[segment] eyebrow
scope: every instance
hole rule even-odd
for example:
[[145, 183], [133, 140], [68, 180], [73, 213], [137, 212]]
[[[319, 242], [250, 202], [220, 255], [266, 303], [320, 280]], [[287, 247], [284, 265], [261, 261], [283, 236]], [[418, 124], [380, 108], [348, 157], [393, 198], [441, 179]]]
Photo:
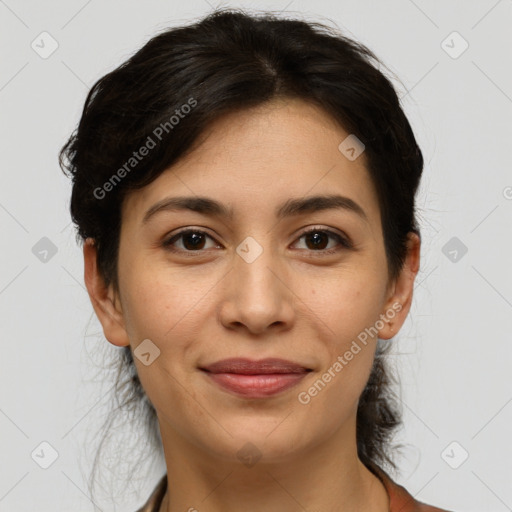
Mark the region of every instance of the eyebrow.
[[[353, 200], [347, 197], [339, 195], [317, 195], [303, 198], [290, 199], [279, 206], [276, 210], [276, 216], [278, 219], [332, 209], [339, 209], [354, 213], [369, 224], [369, 219], [361, 206]], [[143, 217], [142, 224], [146, 224], [150, 218], [159, 212], [166, 211], [173, 211], [188, 210], [206, 215], [231, 219], [233, 218], [233, 209], [211, 198], [205, 197], [192, 197], [185, 196], [181, 197], [172, 197], [166, 198], [158, 202], [149, 208]]]

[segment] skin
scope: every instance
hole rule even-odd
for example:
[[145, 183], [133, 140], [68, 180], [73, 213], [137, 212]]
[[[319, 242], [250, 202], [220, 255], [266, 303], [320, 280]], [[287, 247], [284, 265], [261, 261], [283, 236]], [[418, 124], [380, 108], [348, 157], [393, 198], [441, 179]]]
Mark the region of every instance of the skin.
[[[382, 484], [357, 458], [355, 426], [358, 400], [369, 377], [377, 342], [375, 335], [307, 405], [298, 402], [297, 393], [308, 389], [348, 350], [358, 335], [399, 303], [402, 309], [377, 331], [380, 338], [389, 339], [399, 331], [409, 311], [419, 264], [420, 238], [410, 233], [408, 258], [398, 279], [389, 282], [377, 196], [366, 167], [365, 153], [351, 162], [337, 148], [349, 134], [320, 108], [296, 99], [274, 101], [261, 107], [227, 115], [214, 122], [194, 150], [144, 188], [131, 192], [123, 202], [118, 274], [119, 293], [104, 284], [96, 265], [96, 249], [89, 238], [84, 246], [85, 281], [95, 311], [111, 344], [135, 348], [149, 338], [161, 352], [148, 367], [134, 357], [141, 383], [156, 410], [164, 448], [170, 494], [166, 494], [160, 512], [194, 511], [207, 512], [245, 511], [293, 512], [305, 510], [387, 512], [389, 498]], [[230, 357], [282, 357], [313, 369], [299, 385], [271, 398], [250, 400], [223, 391], [197, 367]], [[349, 210], [332, 209], [276, 220], [275, 208], [290, 198], [335, 193], [350, 197], [365, 210], [368, 222]], [[144, 213], [163, 197], [182, 196], [209, 196], [234, 209], [233, 219], [223, 219], [191, 211], [164, 211], [142, 224]], [[160, 244], [186, 226], [207, 232], [198, 251], [187, 236], [174, 241], [175, 254]], [[302, 231], [317, 226], [321, 236], [326, 228], [350, 239], [354, 248], [344, 248], [336, 238], [324, 238], [320, 250]], [[235, 250], [248, 235], [254, 238], [264, 251], [249, 264]], [[262, 456], [251, 468], [238, 459], [237, 452], [249, 441]], [[337, 253], [322, 256], [322, 249], [339, 248]]]

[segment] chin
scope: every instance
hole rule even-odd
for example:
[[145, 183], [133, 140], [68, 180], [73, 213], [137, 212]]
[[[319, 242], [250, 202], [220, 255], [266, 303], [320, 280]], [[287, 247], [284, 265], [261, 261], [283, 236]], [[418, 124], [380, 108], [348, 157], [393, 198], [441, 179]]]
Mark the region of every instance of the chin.
[[246, 459], [251, 460], [259, 459], [261, 463], [277, 463], [288, 460], [294, 453], [298, 454], [308, 446], [315, 443], [297, 420], [290, 422], [284, 418], [290, 413], [285, 411], [279, 414], [267, 415], [258, 419], [254, 414], [245, 416], [232, 421], [225, 421], [221, 424], [232, 436], [222, 431], [221, 440], [209, 436], [202, 441], [209, 446], [209, 450], [217, 453], [221, 458], [233, 460], [233, 455], [244, 464]]

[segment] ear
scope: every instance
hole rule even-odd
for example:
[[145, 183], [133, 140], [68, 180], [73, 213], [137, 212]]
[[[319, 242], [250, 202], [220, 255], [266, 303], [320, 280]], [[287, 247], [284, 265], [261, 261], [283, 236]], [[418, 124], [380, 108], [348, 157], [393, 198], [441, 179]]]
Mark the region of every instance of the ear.
[[84, 257], [84, 279], [92, 305], [98, 318], [102, 325], [104, 334], [107, 340], [114, 345], [119, 346], [128, 346], [130, 343], [125, 327], [121, 306], [112, 284], [107, 288], [103, 279], [98, 270], [97, 263], [97, 250], [94, 243], [94, 239], [88, 237], [85, 241], [83, 249]]
[[378, 337], [382, 339], [389, 339], [398, 333], [406, 319], [411, 306], [413, 296], [414, 282], [419, 269], [421, 240], [419, 236], [414, 232], [410, 232], [408, 236], [407, 247], [408, 247], [407, 254], [404, 264], [399, 276], [391, 285], [385, 305], [381, 315], [384, 325], [379, 331]]

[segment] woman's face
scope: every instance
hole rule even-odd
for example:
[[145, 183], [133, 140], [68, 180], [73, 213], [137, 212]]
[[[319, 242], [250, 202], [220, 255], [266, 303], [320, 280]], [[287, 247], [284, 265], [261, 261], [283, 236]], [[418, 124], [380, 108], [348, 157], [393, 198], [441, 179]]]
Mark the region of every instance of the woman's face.
[[[131, 345], [141, 383], [157, 412], [164, 443], [188, 445], [227, 460], [247, 454], [273, 461], [300, 454], [328, 439], [350, 439], [350, 450], [354, 450], [356, 405], [367, 381], [373, 361], [377, 336], [388, 339], [401, 327], [409, 308], [415, 271], [404, 274], [403, 280], [389, 284], [377, 197], [365, 165], [365, 155], [338, 149], [348, 134], [320, 109], [298, 100], [272, 102], [260, 108], [229, 115], [213, 123], [201, 145], [145, 188], [132, 192], [123, 203], [119, 258], [120, 293], [110, 314], [95, 306], [108, 340], [115, 345]], [[252, 378], [260, 393], [247, 386], [248, 377], [223, 376], [225, 382], [238, 382], [241, 388], [237, 391], [224, 387], [203, 368], [227, 358], [285, 359], [307, 369], [296, 377], [283, 375], [273, 380], [295, 384], [278, 392], [262, 385], [263, 377]], [[162, 201], [180, 197], [213, 201], [232, 214], [219, 213], [216, 208], [193, 209], [162, 206]], [[326, 201], [311, 202], [311, 208], [289, 208], [318, 196], [343, 196], [337, 207]], [[86, 274], [92, 272], [93, 248], [86, 247]], [[185, 227], [194, 233], [177, 236]], [[393, 332], [384, 320], [392, 318]], [[303, 233], [314, 227], [312, 235]]]

